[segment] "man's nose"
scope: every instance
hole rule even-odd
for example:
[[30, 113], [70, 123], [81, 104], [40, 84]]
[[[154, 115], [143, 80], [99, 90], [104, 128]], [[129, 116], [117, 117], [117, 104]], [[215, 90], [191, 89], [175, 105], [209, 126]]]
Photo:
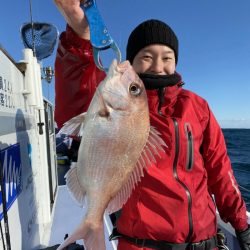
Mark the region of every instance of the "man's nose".
[[159, 59], [154, 59], [152, 62], [151, 68], [151, 72], [155, 74], [163, 74], [164, 72], [164, 67], [163, 62]]

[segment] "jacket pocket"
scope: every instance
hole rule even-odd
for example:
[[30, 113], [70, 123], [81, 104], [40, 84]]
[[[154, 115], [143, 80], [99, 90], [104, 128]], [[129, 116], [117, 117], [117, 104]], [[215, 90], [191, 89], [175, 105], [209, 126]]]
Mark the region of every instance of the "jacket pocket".
[[186, 168], [188, 171], [192, 170], [194, 158], [194, 154], [193, 137], [191, 127], [189, 123], [185, 123], [185, 132], [187, 140], [187, 159]]

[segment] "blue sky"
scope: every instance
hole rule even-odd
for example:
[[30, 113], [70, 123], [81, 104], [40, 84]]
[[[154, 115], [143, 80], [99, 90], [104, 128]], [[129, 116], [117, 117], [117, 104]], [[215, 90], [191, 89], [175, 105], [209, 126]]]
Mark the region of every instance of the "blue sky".
[[[250, 17], [249, 13], [250, 7], [250, 0], [236, 0], [176, 0], [172, 1], [164, 0], [129, 0], [125, 1], [113, 0], [97, 0], [98, 7], [110, 33], [121, 49], [123, 59], [125, 59], [125, 49], [128, 35], [135, 26], [146, 19], [155, 18], [165, 21], [174, 29], [179, 39], [179, 57], [177, 71], [182, 74], [186, 88], [195, 92], [207, 100], [217, 119], [222, 127], [245, 127], [250, 128]], [[0, 17], [0, 43], [16, 61], [21, 60], [23, 46], [19, 30], [22, 24], [30, 21], [29, 0], [21, 0], [17, 1], [3, 1]], [[65, 21], [56, 8], [52, 0], [33, 0], [33, 21], [53, 23], [61, 33], [65, 27]], [[54, 103], [54, 82], [49, 85], [43, 82], [44, 96]], [[54, 65], [55, 51], [52, 56], [42, 62], [43, 66]], [[101, 55], [109, 58], [116, 55], [108, 51]]]

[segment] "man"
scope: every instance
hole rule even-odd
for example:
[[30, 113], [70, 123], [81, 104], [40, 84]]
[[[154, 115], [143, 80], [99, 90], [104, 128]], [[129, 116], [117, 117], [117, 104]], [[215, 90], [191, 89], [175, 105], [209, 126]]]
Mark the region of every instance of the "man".
[[[117, 229], [119, 237], [118, 250], [157, 249], [216, 249], [216, 235], [217, 229], [215, 204], [212, 195], [214, 195], [217, 207], [223, 220], [230, 223], [235, 229], [242, 249], [249, 249], [250, 239], [250, 230], [247, 223], [246, 207], [233, 174], [222, 132], [206, 101], [195, 94], [182, 88], [183, 83], [181, 77], [176, 71], [176, 67], [178, 60], [178, 40], [172, 29], [166, 24], [158, 20], [148, 20], [137, 26], [129, 37], [127, 47], [127, 58], [143, 81], [147, 90], [151, 124], [161, 133], [163, 139], [169, 147], [162, 159], [152, 165], [127, 202], [122, 209], [121, 215], [117, 221]], [[68, 23], [67, 30], [61, 34], [55, 66], [56, 80], [56, 101], [55, 118], [59, 128], [69, 119], [87, 110], [96, 87], [106, 75], [94, 65], [92, 49], [89, 39], [90, 35], [88, 25], [83, 12], [79, 6], [80, 0], [55, 0], [56, 4]]]

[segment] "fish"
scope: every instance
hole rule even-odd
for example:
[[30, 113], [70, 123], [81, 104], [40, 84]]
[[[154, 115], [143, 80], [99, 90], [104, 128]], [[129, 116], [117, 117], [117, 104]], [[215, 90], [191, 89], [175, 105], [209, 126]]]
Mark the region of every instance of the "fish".
[[87, 112], [81, 114], [66, 122], [59, 133], [80, 137], [81, 141], [78, 153], [78, 159], [76, 163], [73, 163], [70, 169], [65, 176], [68, 189], [75, 200], [82, 206], [87, 206], [87, 211], [79, 226], [75, 230], [58, 248], [58, 250], [63, 249], [70, 244], [83, 239], [86, 250], [105, 250], [104, 226], [103, 217], [105, 212], [112, 213], [120, 209], [124, 205], [149, 166], [156, 161], [167, 146], [160, 136], [156, 129], [150, 126], [149, 110], [146, 91], [143, 83], [132, 67], [128, 60], [118, 64], [116, 60], [113, 60], [106, 77], [98, 86], [92, 99]]

